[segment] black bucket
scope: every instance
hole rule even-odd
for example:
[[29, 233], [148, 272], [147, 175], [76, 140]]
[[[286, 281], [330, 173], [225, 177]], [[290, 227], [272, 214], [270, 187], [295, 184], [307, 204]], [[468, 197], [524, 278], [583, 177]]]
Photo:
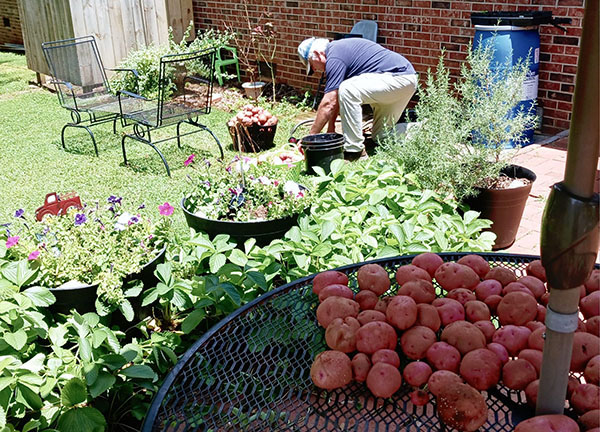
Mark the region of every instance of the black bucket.
[[326, 173], [330, 173], [330, 165], [333, 160], [339, 159], [343, 159], [343, 153], [344, 139], [343, 135], [336, 133], [325, 133], [321, 134], [309, 135], [302, 138], [301, 146], [303, 150], [306, 164], [306, 170], [308, 174], [315, 174], [313, 167], [318, 166], [322, 168]]

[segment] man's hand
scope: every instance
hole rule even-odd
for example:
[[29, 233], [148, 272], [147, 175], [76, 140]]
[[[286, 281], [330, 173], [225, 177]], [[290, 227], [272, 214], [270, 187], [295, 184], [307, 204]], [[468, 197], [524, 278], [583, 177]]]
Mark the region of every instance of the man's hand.
[[310, 131], [310, 135], [320, 133], [324, 126], [329, 123], [328, 131], [330, 131], [331, 127], [335, 128], [335, 119], [339, 111], [338, 96], [338, 91], [334, 90], [325, 94], [319, 106], [317, 113], [316, 118]]

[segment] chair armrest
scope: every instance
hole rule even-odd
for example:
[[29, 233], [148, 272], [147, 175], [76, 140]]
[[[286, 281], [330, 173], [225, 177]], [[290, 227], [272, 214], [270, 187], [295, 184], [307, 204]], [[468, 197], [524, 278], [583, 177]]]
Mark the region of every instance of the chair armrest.
[[233, 58], [237, 58], [237, 48], [230, 46], [222, 46], [221, 48], [225, 49], [227, 51], [231, 52], [233, 56]]
[[53, 79], [49, 81], [49, 83], [54, 84], [62, 85], [66, 86], [69, 90], [73, 90], [73, 87], [71, 83], [66, 81], [64, 81], [57, 79]]
[[149, 99], [135, 93], [124, 90], [118, 90], [117, 92], [117, 96], [118, 96], [120, 100], [121, 94], [125, 94], [126, 95], [134, 98], [143, 100], [148, 101]]
[[135, 77], [139, 79], [139, 73], [136, 69], [130, 68], [104, 68], [107, 70], [119, 72], [128, 72], [133, 73]]

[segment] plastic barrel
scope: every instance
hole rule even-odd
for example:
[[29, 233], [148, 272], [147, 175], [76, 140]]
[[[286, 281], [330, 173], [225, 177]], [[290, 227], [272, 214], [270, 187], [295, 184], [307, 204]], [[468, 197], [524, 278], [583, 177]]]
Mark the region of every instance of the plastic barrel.
[[313, 167], [320, 166], [326, 173], [330, 173], [330, 163], [334, 160], [343, 158], [343, 153], [344, 139], [343, 135], [336, 133], [324, 133], [322, 134], [309, 135], [302, 138], [301, 145], [304, 152], [307, 173], [311, 174], [315, 174]]
[[[528, 75], [523, 85], [523, 98], [512, 112], [522, 109], [527, 111], [532, 109], [537, 98], [539, 75], [540, 41], [538, 26], [523, 27], [504, 25], [493, 26], [475, 25], [474, 49], [481, 44], [493, 44], [495, 49], [492, 62], [504, 68], [510, 68], [519, 62], [519, 60], [525, 61], [529, 57], [529, 70]], [[524, 136], [529, 141], [522, 145], [531, 144], [534, 132], [533, 128], [525, 131]], [[514, 142], [506, 143], [506, 147], [515, 147]]]

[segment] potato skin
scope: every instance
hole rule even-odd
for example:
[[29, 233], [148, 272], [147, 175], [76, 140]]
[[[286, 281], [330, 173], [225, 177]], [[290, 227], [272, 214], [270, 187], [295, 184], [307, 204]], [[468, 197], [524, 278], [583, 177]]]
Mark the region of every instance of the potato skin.
[[462, 431], [475, 431], [481, 427], [487, 420], [487, 407], [485, 399], [481, 393], [469, 385], [465, 384], [451, 384], [441, 390], [437, 398], [437, 405], [438, 413], [442, 421], [447, 425]]
[[378, 321], [374, 321], [361, 326], [356, 333], [356, 345], [358, 351], [370, 355], [380, 349], [395, 349], [397, 345], [397, 336], [393, 327], [385, 322]]
[[431, 282], [421, 279], [416, 280], [408, 281], [404, 283], [398, 291], [396, 295], [403, 295], [411, 297], [417, 304], [424, 303], [431, 303], [436, 297], [435, 290]]
[[542, 351], [537, 350], [533, 349], [524, 349], [518, 353], [518, 359], [524, 359], [530, 362], [534, 367], [538, 376], [540, 375], [543, 354]]
[[435, 332], [437, 332], [441, 326], [441, 321], [438, 313], [436, 308], [429, 304], [417, 304], [417, 318], [414, 325], [429, 327], [431, 329]]
[[537, 404], [537, 400], [539, 385], [539, 379], [536, 379], [527, 385], [525, 392], [527, 404], [531, 407], [535, 409]]
[[526, 270], [527, 275], [530, 275], [535, 277], [543, 281], [544, 283], [547, 282], [546, 273], [544, 268], [541, 262], [541, 260], [534, 260], [527, 265]]
[[577, 413], [582, 414], [582, 413], [596, 409], [600, 406], [600, 387], [593, 384], [579, 384], [574, 390], [570, 398], [570, 402]]
[[426, 355], [426, 353], [430, 346], [438, 340], [435, 334], [430, 328], [423, 326], [415, 326], [405, 331], [402, 335], [400, 340], [402, 349], [406, 356], [411, 359], [416, 360], [423, 359]]
[[322, 289], [328, 285], [335, 284], [339, 284], [348, 285], [348, 279], [347, 275], [338, 271], [330, 270], [317, 274], [313, 279], [313, 292], [318, 295]]
[[433, 277], [425, 270], [415, 265], [409, 264], [410, 265], [405, 265], [398, 268], [395, 275], [395, 278], [398, 284], [401, 286], [405, 283], [412, 280], [422, 279], [431, 282]]
[[430, 346], [426, 352], [427, 361], [437, 370], [447, 370], [453, 372], [458, 373], [461, 360], [460, 352], [453, 346], [445, 342], [435, 342]]
[[447, 293], [446, 298], [448, 298], [456, 300], [464, 306], [468, 302], [476, 299], [476, 297], [472, 290], [464, 288], [457, 288], [452, 290]]
[[596, 316], [586, 320], [586, 332], [587, 332], [594, 335], [598, 337], [600, 337], [600, 316]]
[[522, 359], [517, 359], [515, 360], [510, 360], [502, 367], [502, 380], [507, 387], [514, 390], [524, 390], [530, 383], [538, 378], [537, 373], [533, 365], [526, 360]]
[[355, 296], [355, 301], [358, 302], [362, 311], [371, 310], [375, 309], [376, 305], [379, 300], [379, 296], [378, 296], [373, 292], [369, 290], [364, 290], [359, 292]]
[[428, 380], [432, 373], [432, 369], [427, 363], [420, 361], [416, 361], [410, 363], [406, 365], [403, 371], [403, 377], [406, 382], [410, 385], [415, 387], [419, 387], [425, 384]]
[[402, 377], [398, 368], [386, 363], [381, 362], [373, 365], [368, 374], [366, 382], [369, 389], [374, 396], [384, 398], [391, 397], [395, 392], [399, 390], [402, 384]]
[[596, 409], [587, 412], [580, 416], [579, 421], [585, 431], [591, 429], [600, 427], [600, 409]]
[[449, 386], [451, 384], [456, 384], [454, 383], [462, 384], [463, 382], [462, 378], [454, 372], [446, 370], [439, 370], [434, 372], [430, 377], [427, 384], [429, 390], [434, 396], [438, 396], [442, 389]]
[[495, 333], [496, 329], [491, 321], [487, 320], [481, 320], [473, 323], [484, 335], [486, 339], [487, 344], [488, 343], [492, 342], [494, 333]]
[[534, 295], [538, 299], [546, 292], [546, 288], [544, 282], [537, 278], [533, 276], [528, 275], [520, 278], [516, 281], [526, 286]]
[[383, 294], [390, 288], [391, 284], [390, 278], [386, 270], [378, 264], [373, 263], [371, 264], [366, 264], [360, 267], [357, 273], [357, 279], [360, 290], [369, 290], [373, 292], [378, 296]]
[[472, 290], [474, 290], [477, 285], [480, 281], [480, 278], [474, 270], [466, 265], [451, 262], [447, 262], [438, 267], [435, 273], [435, 278], [445, 291], [450, 291], [457, 288], [466, 288]]
[[590, 275], [584, 284], [587, 294], [600, 290], [600, 269], [593, 269]]
[[514, 430], [514, 432], [547, 432], [551, 431], [570, 432], [579, 432], [579, 428], [576, 422], [572, 419], [564, 415], [553, 414], [549, 415], [545, 415], [533, 417], [518, 424]]
[[326, 298], [318, 307], [316, 313], [317, 320], [322, 327], [327, 328], [332, 321], [336, 318], [344, 318], [348, 316], [357, 317], [359, 310], [359, 304], [353, 300], [336, 296]]
[[481, 282], [476, 286], [475, 291], [476, 296], [477, 300], [484, 301], [488, 297], [492, 295], [500, 295], [502, 292], [502, 287], [501, 283], [492, 279], [488, 279], [490, 280], [485, 280]]
[[458, 321], [450, 324], [442, 330], [441, 340], [448, 343], [458, 349], [462, 356], [471, 351], [480, 348], [484, 348], [486, 345], [486, 339], [481, 330], [471, 323], [464, 321]]
[[485, 348], [481, 348], [468, 352], [463, 358], [460, 365], [460, 374], [467, 383], [478, 390], [486, 390], [494, 386], [499, 382], [502, 366], [502, 362], [495, 353]]
[[503, 267], [494, 267], [485, 275], [484, 280], [494, 279], [501, 283], [504, 288], [507, 285], [512, 282], [516, 282], [517, 278], [513, 270]]
[[351, 382], [352, 378], [352, 366], [350, 358], [345, 354], [339, 351], [335, 351], [331, 350], [322, 352], [317, 355], [311, 367], [310, 375], [313, 382], [317, 387], [328, 390], [343, 387]]
[[493, 342], [487, 344], [486, 348], [491, 351], [495, 353], [501, 361], [503, 365], [504, 364], [509, 361], [509, 356], [508, 352], [504, 346], [498, 343]]
[[434, 253], [429, 252], [425, 252], [418, 255], [414, 257], [411, 263], [413, 265], [421, 268], [427, 271], [431, 277], [433, 277], [438, 267], [443, 263], [443, 259], [438, 255]]
[[517, 281], [518, 282], [512, 282], [507, 285], [503, 288], [502, 295], [505, 296], [509, 293], [514, 292], [522, 292], [526, 294], [530, 295], [535, 298], [534, 294], [533, 293], [528, 287], [521, 283]]
[[340, 284], [331, 284], [321, 289], [318, 296], [320, 302], [323, 302], [326, 298], [336, 296], [342, 297], [350, 299], [354, 299], [354, 294], [348, 286]]
[[374, 310], [365, 310], [358, 314], [357, 318], [361, 326], [374, 321], [379, 321], [386, 322], [386, 317], [384, 313]]
[[596, 385], [600, 385], [600, 355], [596, 355], [589, 360], [584, 371], [584, 376], [587, 383]]
[[528, 339], [532, 332], [527, 327], [521, 326], [507, 325], [497, 329], [492, 338], [493, 342], [503, 345], [507, 350], [510, 356], [515, 356], [522, 350], [528, 347]]
[[489, 272], [490, 266], [487, 260], [480, 256], [474, 254], [470, 254], [461, 258], [456, 262], [459, 264], [465, 265], [469, 267], [474, 270], [477, 275], [482, 278]]
[[484, 302], [476, 300], [471, 300], [464, 304], [465, 313], [467, 320], [471, 322], [475, 322], [483, 320], [490, 321], [491, 315], [488, 306]]
[[410, 328], [415, 323], [417, 316], [417, 306], [415, 301], [411, 297], [405, 296], [393, 296], [391, 299], [386, 310], [386, 317], [388, 322], [400, 330], [404, 330]]
[[599, 354], [600, 354], [600, 338], [588, 333], [582, 332], [576, 332], [573, 337], [573, 348], [570, 367], [570, 370], [576, 372], [583, 372], [589, 360]]
[[330, 323], [325, 332], [326, 343], [330, 349], [340, 351], [346, 353], [350, 353], [356, 350], [356, 332], [360, 327], [360, 323], [356, 318], [350, 317], [343, 318], [336, 318]]
[[446, 326], [453, 322], [458, 321], [464, 320], [465, 318], [464, 308], [461, 303], [456, 300], [447, 298], [438, 298], [432, 302], [432, 305], [436, 307], [438, 313], [443, 326]]
[[506, 325], [510, 324], [517, 325], [525, 325], [526, 323], [535, 319], [537, 315], [537, 303], [533, 295], [526, 294], [522, 292], [512, 292], [505, 295], [498, 305], [497, 312], [501, 324]]
[[543, 325], [535, 330], [531, 331], [533, 332], [528, 336], [528, 343], [529, 348], [536, 349], [542, 351], [543, 349], [545, 340], [543, 336], [546, 330], [545, 326]]
[[600, 291], [595, 291], [581, 299], [580, 304], [580, 309], [586, 319], [596, 316], [600, 316]]
[[388, 349], [380, 349], [375, 352], [371, 357], [372, 364], [375, 364], [381, 362], [389, 364], [398, 368], [400, 367], [400, 359], [398, 354], [396, 351]]
[[491, 295], [486, 298], [485, 298], [484, 302], [488, 307], [490, 311], [493, 315], [497, 313], [497, 307], [501, 301], [502, 300], [502, 296], [498, 295]]
[[351, 360], [354, 379], [359, 382], [364, 382], [366, 379], [369, 371], [371, 367], [371, 362], [368, 355], [361, 353], [357, 353]]
[[387, 309], [388, 305], [392, 298], [391, 296], [386, 296], [388, 297], [383, 297], [379, 299], [374, 309], [374, 310], [379, 311], [385, 314]]

